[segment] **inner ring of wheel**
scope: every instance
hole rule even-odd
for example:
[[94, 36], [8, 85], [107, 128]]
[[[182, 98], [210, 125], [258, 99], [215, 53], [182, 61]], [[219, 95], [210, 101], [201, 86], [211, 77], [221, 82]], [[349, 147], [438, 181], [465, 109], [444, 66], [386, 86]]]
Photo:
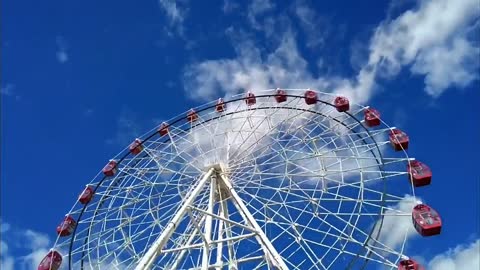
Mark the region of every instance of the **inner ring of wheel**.
[[[276, 106], [266, 106], [262, 107], [257, 107], [225, 113], [208, 119], [198, 124], [189, 126], [181, 132], [186, 133], [190, 130], [201, 124], [207, 123], [230, 115], [247, 111], [277, 108], [280, 109], [303, 111], [322, 116], [336, 122], [346, 128], [360, 139], [365, 144], [368, 137], [373, 142], [378, 153], [378, 157], [373, 148], [368, 151], [375, 157], [375, 160], [380, 169], [381, 177], [385, 186], [381, 192], [381, 206], [378, 214], [379, 218], [377, 227], [373, 226], [362, 248], [365, 249], [375, 230], [378, 230], [373, 239], [377, 240], [382, 229], [384, 216], [382, 210], [385, 205], [385, 197], [387, 185], [382, 167], [384, 162], [382, 154], [376, 140], [372, 137], [370, 132], [365, 126], [361, 124], [361, 121], [349, 112], [343, 112], [346, 114], [363, 128], [367, 135], [366, 137], [363, 137], [343, 122], [329, 115], [326, 115], [320, 112], [312, 110], [285, 106], [280, 107]], [[72, 269], [72, 251], [74, 239], [75, 239], [77, 226], [76, 226], [71, 236], [69, 248], [69, 269]], [[111, 187], [114, 187], [120, 177], [110, 185], [105, 195], [103, 195], [97, 206], [102, 206], [104, 201], [109, 195]], [[185, 114], [178, 116], [167, 125], [172, 126], [186, 119]], [[369, 257], [372, 251], [369, 249], [364, 259], [365, 261], [361, 269], [365, 269], [369, 261]], [[198, 113], [215, 108], [217, 104], [213, 104], [195, 111]], [[359, 250], [356, 257], [352, 258], [347, 269], [351, 269], [361, 253]], [[223, 102], [226, 104], [246, 100], [247, 96], [230, 100]], [[94, 194], [103, 181], [109, 177], [103, 176], [94, 188]], [[78, 225], [85, 210], [87, 205], [84, 205], [76, 221]], [[145, 142], [159, 133], [155, 129], [151, 134], [144, 138]], [[335, 105], [323, 100], [317, 98], [317, 102], [333, 107], [335, 107]], [[259, 98], [275, 97], [275, 94], [264, 94], [255, 96]], [[118, 165], [130, 154], [127, 150], [122, 157], [118, 160]], [[83, 270], [85, 251], [82, 252], [80, 267]], [[304, 99], [304, 96], [287, 94], [285, 95], [288, 97]], [[84, 243], [88, 242], [89, 237], [90, 225], [87, 230], [87, 234]], [[171, 140], [169, 135], [164, 142]], [[94, 218], [97, 214], [97, 211], [95, 211]], [[127, 174], [123, 171], [121, 175]], [[147, 154], [142, 154], [143, 158]], [[133, 166], [137, 165], [134, 162]]]

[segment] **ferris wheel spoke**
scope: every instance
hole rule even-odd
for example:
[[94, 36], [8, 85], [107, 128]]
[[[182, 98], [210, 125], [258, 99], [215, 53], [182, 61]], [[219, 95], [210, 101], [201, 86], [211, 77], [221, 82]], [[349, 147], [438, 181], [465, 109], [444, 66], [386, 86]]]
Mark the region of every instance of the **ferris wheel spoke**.
[[[234, 132], [235, 134], [231, 141], [229, 139], [228, 143], [230, 144], [232, 141], [235, 146], [235, 142], [239, 140], [239, 135], [241, 138], [241, 143], [236, 147], [239, 149], [248, 141], [243, 138], [242, 130], [248, 130], [250, 135], [251, 134], [255, 132], [255, 130], [261, 125], [259, 125], [254, 129], [250, 126], [249, 128], [245, 126], [252, 123], [249, 120], [249, 116], [250, 116], [256, 113], [255, 109], [249, 109], [241, 113], [245, 115], [245, 116], [242, 120], [240, 124], [241, 125], [238, 125], [239, 130], [238, 132]], [[229, 153], [229, 158], [233, 159], [238, 151], [238, 150], [231, 153]], [[234, 123], [236, 122], [233, 113], [231, 116], [230, 114], [230, 120]]]
[[[302, 116], [307, 112], [305, 111], [300, 111], [293, 115], [293, 116], [285, 118], [285, 120], [278, 124], [284, 124], [282, 123], [286, 122], [291, 119], [297, 119]], [[286, 128], [287, 131], [293, 128], [290, 127], [294, 124], [294, 121], [290, 121], [290, 126]], [[287, 139], [285, 148], [287, 147], [291, 147], [291, 145], [289, 146], [288, 144], [294, 140], [288, 140]], [[299, 140], [295, 143], [299, 146], [302, 142], [303, 141]], [[266, 147], [262, 150], [265, 151], [267, 150], [267, 147]], [[244, 162], [246, 161], [241, 159], [240, 162]], [[277, 140], [278, 143], [282, 142], [279, 140]], [[274, 128], [278, 128], [279, 125], [278, 125]], [[235, 164], [233, 164], [233, 167], [235, 167]], [[312, 119], [307, 119], [310, 120]]]
[[[330, 224], [329, 223], [330, 227], [331, 228], [335, 228], [336, 230], [336, 227]], [[344, 237], [347, 237], [347, 238], [345, 239], [350, 241], [352, 240], [348, 238], [348, 236], [344, 235]], [[352, 227], [351, 223], [350, 225], [349, 223], [350, 227]], [[340, 231], [339, 231], [339, 233], [344, 233]], [[362, 233], [366, 235], [366, 233], [362, 232]], [[331, 212], [328, 214], [333, 214]], [[344, 222], [346, 221], [344, 220], [343, 220]], [[360, 244], [359, 242], [358, 244]]]
[[[274, 127], [277, 127], [281, 125], [281, 124], [288, 123], [288, 121], [293, 119], [297, 119], [303, 115], [304, 113], [305, 115], [305, 111], [299, 111], [294, 114], [291, 112], [293, 115], [288, 114]], [[241, 149], [244, 151], [248, 153], [248, 151], [252, 151], [250, 149], [257, 146], [256, 144], [251, 144], [251, 145], [244, 149]], [[272, 134], [269, 132], [264, 132], [264, 133], [261, 139], [267, 138], [267, 137]], [[246, 140], [244, 140], [240, 146], [237, 148], [239, 149], [245, 144]], [[254, 132], [260, 127], [260, 123], [255, 130], [252, 132]], [[292, 125], [294, 121], [290, 121], [290, 125]], [[271, 117], [272, 114], [271, 114], [266, 118]], [[231, 155], [231, 157], [236, 157], [233, 155]], [[277, 110], [278, 111], [280, 108], [277, 109]], [[235, 164], [232, 165], [235, 166]]]
[[[274, 210], [273, 211], [277, 213], [272, 217], [274, 218], [276, 217], [281, 219], [287, 222], [286, 224], [292, 225], [290, 224], [295, 223], [295, 221], [290, 215], [290, 219], [285, 218], [285, 217]], [[259, 200], [262, 198], [257, 198], [257, 197], [251, 194], [245, 193], [245, 194], [250, 196], [252, 200]], [[286, 204], [285, 203], [281, 203], [282, 206], [284, 206], [288, 213], [288, 209], [293, 209], [296, 207], [291, 206], [291, 205], [287, 207], [285, 206]], [[338, 233], [342, 234], [342, 231], [339, 230], [334, 226], [330, 224], [330, 227], [334, 228]], [[264, 202], [259, 201], [261, 202], [259, 203], [264, 203], [268, 205], [268, 200]], [[257, 211], [253, 213], [255, 214], [256, 213], [262, 214], [261, 211]], [[332, 215], [335, 215], [327, 210], [326, 212]], [[345, 237], [348, 239], [348, 235], [342, 235]], [[327, 224], [328, 224], [324, 219], [323, 221]], [[304, 199], [307, 201], [309, 201], [309, 199]], [[342, 218], [341, 220], [344, 222], [344, 221]], [[319, 219], [321, 219], [320, 216]], [[279, 221], [276, 222], [279, 223]]]

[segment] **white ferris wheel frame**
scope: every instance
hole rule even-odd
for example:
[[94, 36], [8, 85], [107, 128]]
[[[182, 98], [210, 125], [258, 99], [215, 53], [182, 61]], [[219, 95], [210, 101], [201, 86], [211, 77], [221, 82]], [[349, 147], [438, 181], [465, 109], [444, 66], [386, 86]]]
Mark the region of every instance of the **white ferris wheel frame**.
[[[239, 264], [256, 260], [265, 260], [267, 269], [292, 269], [291, 264], [287, 264], [284, 257], [276, 248], [271, 238], [266, 235], [264, 229], [257, 221], [258, 211], [254, 211], [246, 204], [229, 178], [230, 171], [235, 169], [235, 163], [233, 166], [218, 162], [203, 168], [195, 168], [202, 173], [187, 190], [181, 202], [168, 220], [167, 225], [163, 227], [161, 232], [136, 261], [134, 270], [154, 269], [157, 259], [164, 254], [177, 253], [176, 259], [169, 262], [167, 269], [180, 269], [182, 261], [192, 249], [201, 249], [201, 261], [198, 268], [190, 268], [203, 270], [212, 269], [219, 270], [226, 266], [230, 269], [239, 269]], [[325, 220], [321, 221], [331, 226], [329, 230], [320, 232], [327, 237], [337, 236], [339, 241], [351, 242], [365, 247], [366, 251], [365, 255], [357, 254], [349, 254], [348, 250], [338, 250], [338, 255], [330, 265], [323, 265], [321, 260], [325, 257], [317, 257], [314, 251], [302, 247], [306, 256], [312, 256], [311, 261], [320, 261], [311, 269], [330, 269], [341, 254], [346, 254], [350, 256], [365, 259], [364, 269], [368, 261], [375, 261], [391, 268], [396, 267], [396, 263], [402, 258], [409, 258], [402, 254], [407, 236], [406, 232], [399, 253], [378, 240], [380, 229], [376, 232], [378, 237], [370, 237], [375, 233], [373, 227], [370, 233], [359, 230], [368, 239], [363, 241], [354, 239], [352, 235], [356, 225], [352, 220], [352, 216], [357, 216], [357, 223], [360, 216], [378, 217], [379, 213], [362, 213], [360, 208], [359, 213], [342, 212], [340, 208], [335, 212], [322, 206], [322, 201], [336, 200], [331, 198], [323, 197], [323, 193], [340, 199], [340, 203], [353, 201], [357, 204], [379, 208], [381, 222], [387, 216], [408, 216], [412, 214], [386, 204], [400, 202], [403, 197], [390, 194], [386, 195], [386, 190], [379, 191], [369, 187], [369, 181], [373, 182], [406, 175], [406, 171], [382, 171], [383, 166], [396, 163], [405, 163], [414, 159], [408, 157], [407, 153], [403, 151], [404, 157], [395, 158], [380, 157], [381, 164], [373, 163], [367, 166], [357, 166], [362, 169], [361, 179], [357, 182], [344, 182], [344, 175], [359, 169], [342, 169], [342, 163], [353, 159], [358, 165], [363, 160], [374, 160], [378, 162], [378, 156], [365, 156], [364, 154], [376, 148], [381, 156], [380, 146], [387, 145], [388, 141], [375, 141], [359, 146], [366, 138], [371, 138], [389, 131], [394, 127], [389, 127], [382, 121], [385, 127], [371, 130], [366, 130], [365, 137], [353, 140], [350, 136], [350, 144], [343, 145], [344, 149], [336, 146], [335, 138], [330, 138], [338, 151], [355, 149], [356, 153], [351, 156], [338, 156], [332, 157], [340, 160], [339, 164], [329, 164], [330, 167], [340, 166], [337, 170], [325, 169], [325, 164], [321, 165], [322, 169], [308, 172], [321, 177], [323, 182], [328, 181], [343, 185], [347, 187], [359, 187], [359, 198], [353, 198], [339, 194], [340, 187], [336, 189], [322, 183], [322, 198], [309, 198], [314, 212], [325, 211], [329, 215], [340, 217], [345, 216], [350, 216], [343, 230]], [[164, 248], [177, 227], [185, 217], [189, 217], [195, 232], [189, 234], [182, 247]], [[247, 257], [235, 258], [234, 244], [246, 239], [255, 239], [264, 255]], [[346, 116], [336, 116], [338, 122], [326, 128], [325, 132], [317, 135], [327, 134], [340, 125], [347, 119], [361, 113], [366, 107], [355, 104], [353, 110]], [[89, 222], [93, 225], [97, 212], [104, 211], [102, 199], [94, 210], [89, 210], [87, 206], [81, 208], [76, 204], [69, 213], [77, 214], [80, 222], [84, 212], [95, 213]], [[128, 161], [123, 167], [119, 167], [119, 172], [133, 178], [141, 178], [128, 171], [135, 168], [136, 163], [132, 163], [134, 159], [128, 160], [124, 154], [119, 161]], [[181, 134], [186, 132], [180, 128], [171, 124], [169, 134], [171, 145], [178, 153], [182, 153], [171, 134]], [[72, 251], [72, 244], [77, 240], [74, 235], [71, 239], [69, 249], [69, 267], [72, 268], [72, 252], [88, 253], [96, 249], [88, 247]], [[296, 238], [300, 237], [301, 241], [301, 232], [306, 226], [292, 222], [291, 227], [293, 232], [286, 232]], [[207, 192], [208, 201], [204, 202], [205, 209], [195, 205], [199, 195]], [[257, 100], [264, 98], [272, 98], [274, 89], [257, 92]], [[290, 93], [300, 94], [308, 89], [284, 89], [290, 92], [288, 96], [301, 101], [302, 95], [291, 95]], [[322, 156], [329, 159], [329, 155], [321, 154], [321, 149], [316, 149], [311, 155], [301, 156], [292, 161], [306, 159], [312, 156]], [[293, 113], [287, 117], [295, 120], [301, 113], [315, 111], [316, 109], [301, 107], [298, 114]], [[227, 205], [228, 200], [235, 208], [236, 214], [241, 216], [241, 221], [231, 219], [231, 211]], [[153, 144], [145, 147], [146, 159], [154, 160]], [[349, 123], [344, 126], [351, 130], [364, 124], [362, 119]], [[108, 184], [108, 190], [114, 190], [123, 179], [115, 178]], [[247, 109], [244, 124], [245, 126], [257, 109]], [[207, 125], [201, 115], [197, 125], [191, 125], [189, 132], [196, 128]], [[230, 226], [235, 226], [245, 231], [242, 235], [233, 235]], [[244, 95], [240, 97], [234, 97], [228, 105], [244, 102]], [[211, 103], [196, 109], [200, 114], [203, 110], [214, 108], [215, 104]], [[379, 177], [363, 179], [363, 173], [380, 173]], [[85, 241], [96, 236], [89, 228], [81, 230], [88, 235]], [[368, 199], [363, 196], [367, 193], [379, 195], [382, 199]], [[302, 188], [298, 185], [289, 190], [280, 189], [275, 192], [298, 191]], [[328, 177], [328, 173], [341, 175], [341, 179], [336, 181]], [[189, 175], [186, 172], [167, 170], [166, 165], [163, 173], [175, 173]], [[396, 261], [390, 261], [384, 253], [393, 254], [397, 257]], [[103, 221], [104, 230], [119, 231], [124, 234], [123, 229], [108, 229], [105, 221]], [[102, 185], [103, 179], [97, 182], [94, 178], [91, 184], [96, 185], [96, 189]], [[54, 246], [67, 247], [58, 238]], [[271, 107], [271, 111], [286, 109], [279, 105]], [[335, 96], [325, 93], [317, 92], [322, 98]], [[201, 237], [203, 243], [193, 243], [196, 236]], [[238, 151], [232, 153], [228, 152], [229, 158], [239, 155]], [[110, 191], [104, 193], [102, 198], [109, 198]], [[150, 173], [148, 168], [139, 168], [145, 173]], [[274, 166], [276, 162], [272, 161], [263, 164]], [[330, 111], [324, 111], [320, 114], [329, 115], [334, 108]], [[275, 126], [266, 119], [264, 125]], [[268, 150], [256, 149], [258, 153], [262, 154]], [[414, 187], [411, 186], [411, 193], [415, 199]], [[236, 136], [245, 139], [239, 131]], [[253, 131], [250, 135], [256, 138], [257, 134]], [[218, 204], [217, 212], [214, 209], [214, 204]], [[352, 234], [347, 233], [346, 229], [352, 230]], [[371, 247], [366, 243], [375, 242]], [[319, 98], [320, 102], [327, 103], [331, 102], [326, 102]], [[197, 216], [192, 215], [192, 211], [196, 212]], [[213, 220], [218, 225], [213, 227]], [[242, 131], [243, 125], [237, 128]], [[317, 184], [312, 190], [319, 188]], [[82, 254], [82, 270], [84, 259]], [[135, 218], [127, 216], [130, 220]], [[132, 240], [127, 236], [128, 242]], [[217, 239], [212, 239], [215, 234]], [[234, 108], [232, 115], [236, 113]], [[179, 120], [171, 120], [171, 123]], [[226, 254], [223, 247], [227, 249]]]

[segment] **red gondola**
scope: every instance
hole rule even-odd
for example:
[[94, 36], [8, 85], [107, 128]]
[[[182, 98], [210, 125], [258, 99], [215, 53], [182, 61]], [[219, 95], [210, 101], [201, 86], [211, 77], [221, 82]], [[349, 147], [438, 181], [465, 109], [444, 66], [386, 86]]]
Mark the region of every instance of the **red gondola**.
[[364, 119], [368, 127], [371, 127], [380, 125], [380, 113], [376, 110], [371, 108], [367, 108], [364, 112]]
[[348, 111], [350, 107], [349, 105], [349, 101], [346, 97], [340, 96], [339, 96], [335, 98], [334, 103], [335, 106], [338, 112], [343, 112]]
[[168, 124], [165, 122], [163, 122], [158, 130], [158, 131], [160, 135], [160, 136], [164, 136], [164, 135], [168, 134]]
[[93, 196], [94, 192], [93, 188], [89, 186], [87, 186], [80, 195], [78, 199], [78, 201], [82, 204], [86, 204], [90, 202]]
[[422, 266], [418, 263], [415, 261], [411, 259], [406, 259], [408, 260], [403, 260], [399, 262], [398, 266], [398, 270], [424, 270], [423, 266]]
[[408, 149], [409, 139], [408, 135], [404, 132], [398, 129], [392, 129], [389, 135], [390, 142], [395, 151], [407, 150]]
[[311, 105], [316, 104], [317, 102], [317, 95], [314, 91], [310, 90], [307, 90], [304, 95], [306, 104]]
[[287, 99], [286, 92], [285, 90], [277, 89], [276, 91], [275, 98], [277, 103], [281, 103], [286, 101]]
[[117, 169], [117, 161], [115, 160], [110, 160], [107, 164], [103, 169], [103, 171], [104, 175], [108, 176], [112, 176], [116, 173]]
[[440, 234], [442, 225], [441, 219], [437, 212], [432, 208], [426, 205], [422, 204], [417, 204], [413, 209], [412, 215], [412, 219], [414, 226], [418, 233], [424, 236], [431, 236]]
[[218, 112], [222, 112], [224, 111], [226, 106], [222, 98], [219, 98], [216, 105], [216, 111]]
[[57, 270], [60, 268], [62, 261], [62, 257], [57, 251], [53, 250], [51, 250], [42, 260], [39, 265], [37, 269], [38, 270]]
[[57, 234], [63, 237], [63, 236], [67, 236], [71, 234], [74, 230], [76, 225], [76, 222], [71, 216], [67, 215], [61, 223], [57, 226], [56, 230]]
[[192, 123], [198, 120], [198, 114], [194, 111], [196, 110], [192, 109], [188, 112], [187, 116], [187, 120], [191, 123]]
[[432, 176], [432, 172], [430, 168], [425, 164], [419, 161], [415, 160], [409, 162], [407, 166], [407, 170], [409, 177], [410, 180], [416, 188], [417, 187], [428, 185], [431, 183]]
[[250, 92], [248, 92], [246, 96], [246, 97], [245, 101], [248, 106], [251, 106], [255, 104], [256, 102], [256, 98], [254, 94]]
[[137, 138], [137, 139], [134, 140], [129, 147], [130, 152], [134, 155], [136, 155], [140, 153], [144, 148], [144, 147], [141, 140]]

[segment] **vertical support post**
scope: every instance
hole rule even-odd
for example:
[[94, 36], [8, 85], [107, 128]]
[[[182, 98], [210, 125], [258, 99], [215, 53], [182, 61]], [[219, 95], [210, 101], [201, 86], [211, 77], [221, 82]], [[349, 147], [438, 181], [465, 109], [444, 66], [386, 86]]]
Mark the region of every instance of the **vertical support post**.
[[[233, 248], [233, 241], [229, 240], [227, 242], [229, 258], [229, 269], [232, 270], [237, 270], [238, 268], [237, 264], [235, 260], [235, 254]], [[224, 218], [229, 218], [229, 214], [227, 201], [223, 200], [221, 204], [222, 210], [223, 210]], [[227, 223], [225, 223], [225, 232], [228, 240], [232, 238], [231, 227], [230, 229], [231, 224]]]
[[[220, 219], [219, 224], [218, 242], [216, 247], [217, 249], [216, 266], [216, 270], [221, 270], [222, 268], [223, 262], [222, 258], [223, 260], [223, 229], [224, 223], [222, 219], [221, 221]], [[222, 214], [223, 213], [219, 213], [220, 217]]]
[[[215, 264], [216, 264], [215, 270], [222, 270], [223, 266], [223, 238], [225, 222], [223, 220], [219, 220], [218, 225], [218, 242], [216, 246], [217, 252], [216, 260]], [[222, 204], [221, 204], [223, 200], [220, 185], [216, 184], [216, 188], [220, 203], [218, 209], [218, 215], [221, 217], [225, 218]]]
[[[212, 215], [207, 215], [206, 217], [204, 235], [206, 243], [206, 244], [203, 249], [202, 264], [202, 270], [208, 270], [209, 262], [211, 237], [212, 231]], [[217, 184], [216, 181], [216, 176], [214, 173], [211, 177], [210, 189], [208, 209], [207, 210], [208, 213], [213, 214], [214, 205], [215, 201], [215, 193]]]
[[181, 220], [185, 214], [187, 209], [198, 195], [214, 171], [214, 168], [210, 168], [204, 175], [198, 183], [196, 187], [192, 190], [172, 219], [162, 232], [162, 233], [155, 241], [136, 266], [135, 270], [146, 270], [150, 269], [155, 260], [159, 254], [159, 253], [173, 233], [176, 227]]

